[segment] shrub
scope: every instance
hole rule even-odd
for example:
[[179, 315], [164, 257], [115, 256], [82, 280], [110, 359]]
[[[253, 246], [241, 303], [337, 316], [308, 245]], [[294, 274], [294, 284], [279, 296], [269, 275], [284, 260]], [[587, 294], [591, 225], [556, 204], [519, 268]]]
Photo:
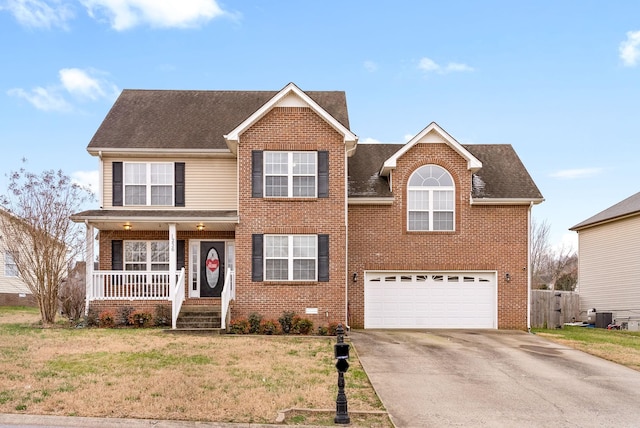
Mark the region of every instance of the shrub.
[[119, 325], [128, 326], [132, 325], [130, 321], [130, 317], [131, 313], [133, 313], [135, 309], [133, 306], [120, 306], [117, 311], [118, 314], [116, 323]]
[[328, 326], [328, 335], [332, 336], [336, 336], [337, 334], [337, 328], [339, 324], [338, 322], [330, 322]]
[[104, 310], [99, 314], [98, 321], [98, 325], [103, 328], [111, 328], [115, 326], [115, 322], [116, 318], [114, 313], [113, 312], [108, 310]]
[[250, 327], [250, 331], [248, 331], [252, 334], [259, 334], [260, 332], [260, 324], [262, 320], [262, 316], [254, 312], [249, 315], [248, 320]]
[[319, 326], [318, 329], [318, 335], [323, 336], [327, 336], [329, 330], [327, 326]]
[[90, 327], [94, 327], [99, 325], [99, 315], [97, 311], [93, 308], [90, 307], [85, 318], [85, 322], [86, 326]]
[[296, 321], [294, 325], [293, 330], [298, 333], [304, 335], [308, 335], [313, 329], [313, 323], [310, 319], [304, 318], [296, 317]]
[[280, 331], [278, 322], [274, 320], [261, 320], [260, 325], [260, 332], [261, 334], [270, 335], [274, 335], [279, 334]]
[[70, 275], [68, 279], [61, 284], [58, 295], [60, 306], [61, 314], [71, 322], [77, 321], [81, 319], [84, 313], [85, 308], [86, 290], [84, 278], [77, 275]]
[[164, 305], [157, 305], [155, 309], [154, 325], [162, 327], [163, 326], [170, 326], [172, 322], [172, 318], [171, 307]]
[[283, 334], [291, 334], [293, 327], [293, 321], [296, 316], [295, 312], [291, 311], [284, 311], [278, 319]]
[[133, 311], [129, 317], [129, 321], [130, 325], [137, 327], [149, 327], [152, 321], [152, 317], [151, 313], [142, 311]]
[[250, 322], [246, 319], [235, 319], [230, 321], [229, 328], [229, 334], [249, 334], [250, 330]]

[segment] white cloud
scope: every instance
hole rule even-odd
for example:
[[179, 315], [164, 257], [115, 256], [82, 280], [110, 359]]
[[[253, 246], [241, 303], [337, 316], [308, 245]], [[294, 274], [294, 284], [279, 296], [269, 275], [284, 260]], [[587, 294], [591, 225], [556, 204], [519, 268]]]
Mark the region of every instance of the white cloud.
[[28, 92], [20, 88], [16, 88], [8, 90], [8, 95], [21, 98], [27, 101], [39, 110], [46, 111], [52, 111], [65, 112], [71, 110], [71, 106], [55, 89], [47, 88], [37, 87]]
[[59, 71], [60, 80], [66, 91], [77, 97], [96, 101], [102, 98], [115, 99], [119, 91], [115, 85], [101, 77], [103, 73], [92, 69], [84, 70], [76, 68], [66, 68]]
[[90, 16], [96, 18], [103, 15], [113, 28], [119, 31], [129, 29], [142, 24], [163, 28], [177, 27], [178, 28], [193, 27], [225, 14], [215, 0], [90, 0], [79, 0], [87, 9]]
[[0, 3], [0, 10], [6, 10], [10, 12], [21, 25], [34, 28], [44, 28], [48, 29], [54, 27], [67, 28], [66, 22], [74, 17], [73, 9], [69, 2], [65, 2], [60, 0], [51, 0], [47, 1], [41, 0], [6, 0]]
[[29, 91], [19, 88], [15, 88], [8, 91], [8, 95], [24, 99], [40, 110], [47, 111], [67, 112], [73, 110], [72, 104], [65, 98], [65, 93], [81, 100], [98, 101], [101, 99], [114, 100], [120, 92], [116, 85], [102, 77], [105, 73], [92, 69], [65, 68], [59, 71], [60, 84], [54, 85], [47, 87], [37, 87]]
[[627, 39], [620, 43], [619, 50], [619, 55], [622, 60], [624, 65], [631, 67], [636, 66], [640, 57], [640, 31], [630, 31], [626, 33]]
[[96, 169], [92, 171], [77, 171], [71, 174], [72, 181], [75, 183], [88, 188], [94, 193], [98, 190], [99, 177], [99, 173]]
[[424, 57], [419, 61], [418, 68], [423, 71], [428, 72], [435, 72], [439, 74], [445, 74], [455, 72], [470, 72], [474, 71], [474, 68], [466, 64], [462, 63], [450, 62], [446, 66], [442, 66], [437, 63], [428, 57]]
[[418, 66], [421, 70], [429, 72], [432, 71], [439, 71], [441, 68], [438, 64], [429, 58], [426, 57], [421, 59]]
[[561, 170], [550, 174], [550, 177], [564, 179], [575, 179], [586, 178], [594, 176], [599, 174], [602, 172], [602, 168], [580, 168], [574, 169]]
[[365, 69], [370, 72], [374, 72], [377, 71], [378, 67], [378, 65], [373, 61], [368, 60], [363, 63]]
[[449, 72], [469, 72], [474, 71], [474, 68], [462, 63], [452, 63], [454, 62], [447, 64], [446, 69]]

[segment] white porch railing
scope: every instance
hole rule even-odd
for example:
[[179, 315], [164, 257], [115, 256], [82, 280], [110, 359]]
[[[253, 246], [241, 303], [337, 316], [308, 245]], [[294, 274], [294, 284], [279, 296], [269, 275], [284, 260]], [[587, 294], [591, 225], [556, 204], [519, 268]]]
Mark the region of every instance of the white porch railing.
[[[93, 271], [92, 280], [87, 286], [87, 302], [94, 300], [170, 300], [172, 307], [172, 329], [176, 329], [176, 322], [186, 295], [185, 284], [185, 270], [183, 267], [177, 274], [175, 289], [171, 290], [170, 273], [165, 271]], [[224, 287], [221, 297], [221, 328], [225, 329], [227, 325], [227, 317], [231, 300], [235, 300], [236, 295], [235, 284], [235, 270], [227, 270]]]
[[88, 287], [91, 300], [120, 300], [124, 299], [135, 300], [168, 300], [170, 297], [170, 276], [169, 272], [163, 271], [93, 271], [92, 280]]
[[175, 289], [172, 291], [170, 299], [172, 303], [172, 329], [176, 329], [177, 319], [181, 309], [182, 305], [185, 300], [185, 268], [183, 267], [180, 272], [177, 279]]
[[235, 300], [235, 270], [227, 270], [227, 274], [225, 280], [224, 287], [221, 296], [222, 305], [221, 318], [221, 328], [226, 330], [226, 320], [229, 308], [230, 302]]

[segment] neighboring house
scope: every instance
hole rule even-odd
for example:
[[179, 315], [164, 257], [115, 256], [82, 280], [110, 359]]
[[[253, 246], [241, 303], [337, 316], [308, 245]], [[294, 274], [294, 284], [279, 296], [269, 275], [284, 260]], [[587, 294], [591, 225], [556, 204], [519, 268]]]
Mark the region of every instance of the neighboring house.
[[[100, 209], [74, 214], [73, 221], [86, 222], [90, 239], [99, 229], [99, 271], [88, 270], [88, 304], [97, 310], [114, 309], [123, 304], [147, 307], [170, 301], [176, 316], [183, 299], [186, 305], [222, 306], [223, 319], [245, 317], [254, 312], [275, 320], [285, 311], [293, 311], [312, 320], [316, 326], [341, 321], [354, 328], [497, 328], [524, 329], [528, 328], [529, 264], [528, 241], [531, 207], [544, 199], [510, 145], [462, 145], [433, 122], [406, 144], [360, 144], [350, 128], [344, 92], [304, 92], [291, 83], [280, 91], [123, 91], [88, 146], [89, 153], [100, 158]], [[93, 260], [92, 245], [88, 247], [88, 260]]]
[[[5, 240], [10, 239], [7, 235], [2, 226], [2, 221], [0, 221], [0, 306], [31, 306], [35, 305], [35, 300], [27, 286], [19, 276], [18, 270], [13, 257], [6, 247]], [[7, 213], [0, 210], [0, 215], [8, 215]]]
[[611, 312], [613, 317], [618, 323], [630, 319], [636, 321], [640, 320], [640, 285], [638, 280], [640, 273], [640, 193], [636, 193], [628, 198], [581, 222], [569, 229], [578, 232], [578, 287], [581, 312], [585, 314], [588, 309], [594, 308], [599, 312]]

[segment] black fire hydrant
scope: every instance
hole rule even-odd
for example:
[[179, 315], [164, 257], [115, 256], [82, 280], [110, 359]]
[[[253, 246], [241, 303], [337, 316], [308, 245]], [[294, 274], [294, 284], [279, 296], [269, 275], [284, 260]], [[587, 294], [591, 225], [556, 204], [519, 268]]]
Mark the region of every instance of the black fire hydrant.
[[344, 342], [344, 329], [341, 323], [339, 324], [336, 330], [337, 338], [337, 342], [334, 346], [334, 355], [337, 360], [336, 365], [338, 373], [338, 393], [336, 401], [336, 415], [334, 421], [337, 424], [350, 424], [350, 419], [348, 413], [348, 409], [347, 400], [344, 389], [345, 386], [344, 373], [348, 371], [349, 365], [348, 361], [349, 357], [349, 349], [350, 345]]

